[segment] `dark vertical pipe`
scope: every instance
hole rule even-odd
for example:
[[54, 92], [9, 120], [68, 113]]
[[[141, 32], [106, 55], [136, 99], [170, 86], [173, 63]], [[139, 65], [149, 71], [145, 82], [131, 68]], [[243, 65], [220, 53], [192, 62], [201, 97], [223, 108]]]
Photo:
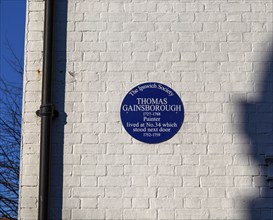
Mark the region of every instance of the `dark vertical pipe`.
[[50, 156], [51, 136], [51, 132], [52, 120], [54, 116], [55, 111], [52, 102], [52, 72], [53, 32], [53, 26], [54, 4], [54, 0], [45, 0], [45, 7], [44, 30], [43, 69], [42, 88], [42, 99], [40, 109], [37, 113], [41, 118], [40, 148], [40, 163], [39, 186], [38, 216], [38, 220], [49, 220], [49, 196], [50, 174]]
[[51, 89], [52, 69], [52, 58], [53, 52], [52, 54], [53, 48], [53, 26], [54, 6], [54, 0], [46, 0], [45, 3], [45, 8], [44, 29], [44, 43], [43, 64], [43, 68], [42, 97], [42, 104], [46, 104], [51, 103]]

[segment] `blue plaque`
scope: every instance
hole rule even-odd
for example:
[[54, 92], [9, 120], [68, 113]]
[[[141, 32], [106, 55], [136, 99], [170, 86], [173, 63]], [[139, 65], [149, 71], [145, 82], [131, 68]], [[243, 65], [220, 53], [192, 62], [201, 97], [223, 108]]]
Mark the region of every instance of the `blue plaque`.
[[181, 100], [174, 90], [163, 84], [154, 82], [149, 82], [137, 86], [130, 90], [123, 100], [120, 113], [123, 126], [130, 135], [139, 141], [151, 144], [163, 142], [173, 137], [178, 132], [182, 125], [184, 118], [184, 108]]

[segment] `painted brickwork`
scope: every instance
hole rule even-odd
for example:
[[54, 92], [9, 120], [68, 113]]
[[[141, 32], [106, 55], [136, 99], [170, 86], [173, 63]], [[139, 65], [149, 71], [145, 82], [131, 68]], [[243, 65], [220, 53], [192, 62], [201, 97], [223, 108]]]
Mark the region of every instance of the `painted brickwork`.
[[[68, 0], [58, 0], [56, 6], [55, 73], [54, 91], [56, 107], [60, 112], [60, 117], [54, 121], [52, 158], [51, 211], [52, 219], [135, 219], [140, 220], [167, 219], [264, 220], [273, 219], [273, 191], [266, 181], [267, 169], [264, 156], [272, 153], [273, 140], [272, 136], [272, 111], [273, 101], [271, 68], [269, 64], [272, 60], [272, 0], [208, 0]], [[24, 103], [23, 112], [23, 129], [20, 190], [20, 220], [37, 219], [37, 212], [40, 118], [34, 114], [40, 105], [43, 21], [44, 2], [40, 0], [28, 0], [27, 10]], [[125, 94], [136, 85], [148, 81], [162, 82], [172, 88], [183, 98], [185, 110], [185, 121], [179, 133], [169, 141], [154, 145], [143, 144], [131, 138], [122, 127], [119, 115], [120, 105]]]

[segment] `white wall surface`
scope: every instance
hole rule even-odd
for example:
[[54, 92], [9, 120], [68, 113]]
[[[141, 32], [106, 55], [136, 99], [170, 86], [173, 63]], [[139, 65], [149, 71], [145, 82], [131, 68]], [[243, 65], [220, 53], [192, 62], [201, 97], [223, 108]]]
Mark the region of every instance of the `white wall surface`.
[[[272, 50], [272, 0], [266, 0], [130, 0], [61, 0], [56, 3], [56, 20], [54, 84], [54, 101], [61, 116], [54, 120], [52, 154], [51, 219], [127, 219], [147, 220], [160, 219], [236, 220], [273, 219], [273, 190], [266, 181], [267, 169], [265, 165], [265, 155], [273, 154], [272, 109], [273, 104], [272, 69], [268, 64], [273, 61]], [[40, 105], [41, 75], [43, 37], [43, 16], [44, 2], [40, 0], [28, 0], [27, 15], [24, 101], [19, 213], [22, 220], [37, 219], [39, 158], [39, 144], [40, 118], [34, 114]], [[141, 83], [151, 81], [164, 83], [176, 91], [183, 101], [185, 110], [184, 124], [178, 134], [168, 141], [158, 144], [145, 144], [131, 138], [122, 126], [119, 114], [122, 100], [130, 89]]]

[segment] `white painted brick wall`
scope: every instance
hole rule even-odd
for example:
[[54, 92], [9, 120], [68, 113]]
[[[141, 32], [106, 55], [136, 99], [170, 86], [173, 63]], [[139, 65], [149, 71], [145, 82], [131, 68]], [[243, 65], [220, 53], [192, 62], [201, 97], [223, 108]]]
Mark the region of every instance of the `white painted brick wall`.
[[[273, 190], [267, 186], [264, 155], [272, 150], [272, 82], [265, 80], [272, 51], [272, 0], [221, 1], [215, 0], [99, 0], [95, 1], [85, 0], [59, 0], [56, 5], [55, 70], [54, 99], [61, 116], [53, 122], [51, 219], [93, 219], [161, 219], [199, 219], [223, 219], [236, 220], [273, 219]], [[40, 120], [35, 114], [40, 105], [44, 0], [28, 0], [27, 9], [24, 88], [19, 214], [19, 220], [37, 219], [39, 156], [39, 142]], [[148, 81], [161, 82], [173, 88], [183, 99], [185, 110], [185, 121], [178, 134], [166, 142], [154, 145], [143, 144], [131, 138], [122, 126], [119, 115], [122, 99], [131, 88], [140, 83]], [[258, 115], [268, 114], [246, 131], [247, 122], [255, 121], [254, 113], [243, 108], [242, 103], [257, 103]], [[270, 86], [268, 99], [263, 99], [264, 91]]]

